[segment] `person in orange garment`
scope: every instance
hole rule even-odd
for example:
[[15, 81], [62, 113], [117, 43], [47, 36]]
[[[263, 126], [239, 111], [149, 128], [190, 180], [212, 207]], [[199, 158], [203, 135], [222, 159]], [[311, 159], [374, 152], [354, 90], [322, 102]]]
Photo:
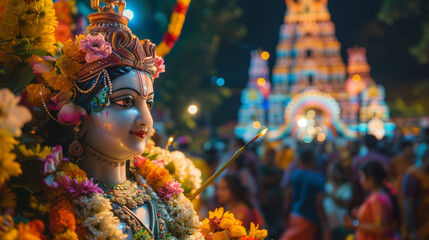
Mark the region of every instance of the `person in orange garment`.
[[349, 216], [344, 216], [344, 223], [345, 227], [356, 230], [356, 240], [392, 240], [396, 239], [394, 229], [397, 224], [396, 220], [398, 217], [396, 202], [390, 192], [383, 183], [387, 177], [386, 172], [381, 164], [375, 161], [369, 161], [363, 164], [359, 173], [360, 177], [360, 181], [362, 188], [370, 193], [363, 203], [354, 213], [356, 220], [354, 220]]

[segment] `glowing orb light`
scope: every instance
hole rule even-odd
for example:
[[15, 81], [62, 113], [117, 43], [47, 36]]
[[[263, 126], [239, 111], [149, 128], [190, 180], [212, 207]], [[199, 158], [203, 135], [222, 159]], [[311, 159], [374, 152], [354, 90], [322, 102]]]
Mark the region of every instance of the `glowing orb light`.
[[257, 84], [260, 86], [264, 86], [266, 82], [267, 81], [263, 78], [259, 78], [257, 81]]
[[300, 118], [297, 122], [298, 126], [303, 128], [304, 127], [308, 126], [307, 125], [307, 120], [304, 118]]
[[265, 51], [261, 53], [261, 58], [264, 60], [268, 60], [270, 56], [270, 54], [266, 51]]
[[317, 135], [317, 139], [320, 143], [321, 142], [325, 141], [326, 137], [327, 136], [323, 133], [321, 133]]
[[352, 79], [353, 79], [354, 82], [359, 82], [361, 78], [360, 76], [356, 74], [357, 75], [354, 75]]
[[253, 127], [253, 128], [257, 129], [261, 127], [261, 123], [258, 121], [254, 121], [252, 125]]
[[134, 16], [134, 14], [131, 10], [127, 9], [125, 11], [124, 9], [123, 15], [127, 17], [128, 19], [132, 20]]
[[198, 110], [198, 109], [196, 105], [190, 105], [188, 108], [188, 112], [192, 115], [196, 114]]
[[219, 86], [223, 86], [225, 84], [225, 80], [223, 78], [219, 78], [216, 80], [216, 84]]

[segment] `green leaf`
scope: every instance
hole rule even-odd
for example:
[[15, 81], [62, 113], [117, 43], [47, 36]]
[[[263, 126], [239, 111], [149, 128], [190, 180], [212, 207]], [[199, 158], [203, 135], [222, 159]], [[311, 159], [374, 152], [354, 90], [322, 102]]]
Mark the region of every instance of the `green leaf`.
[[17, 42], [12, 48], [14, 51], [18, 53], [18, 52], [27, 51], [31, 46], [29, 39], [25, 38], [26, 39], [23, 39]]
[[13, 68], [11, 73], [7, 76], [7, 80], [6, 78], [8, 88], [12, 90], [12, 92], [17, 93], [26, 87], [34, 78], [33, 70], [32, 67], [25, 62], [24, 62], [17, 65]]

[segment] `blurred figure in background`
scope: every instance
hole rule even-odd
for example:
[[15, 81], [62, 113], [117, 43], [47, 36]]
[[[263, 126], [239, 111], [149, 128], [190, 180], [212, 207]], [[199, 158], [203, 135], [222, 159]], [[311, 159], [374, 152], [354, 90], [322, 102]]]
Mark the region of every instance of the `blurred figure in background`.
[[255, 207], [253, 205], [249, 199], [246, 189], [242, 184], [239, 177], [233, 174], [227, 174], [221, 178], [217, 185], [216, 192], [218, 203], [224, 207], [225, 211], [229, 211], [233, 213], [238, 220], [242, 221], [244, 227], [249, 228], [251, 222], [259, 225], [264, 228], [265, 222], [262, 215], [259, 210]]
[[418, 145], [416, 148], [416, 161], [415, 163], [417, 167], [420, 167], [422, 164], [422, 159], [423, 155], [428, 148], [429, 144], [429, 128], [424, 128], [421, 134], [422, 136], [422, 140]]
[[389, 177], [394, 186], [398, 191], [398, 195], [400, 195], [401, 187], [401, 182], [404, 175], [407, 171], [407, 170], [410, 166], [414, 165], [414, 153], [413, 142], [409, 141], [404, 141], [401, 143], [400, 150], [401, 150], [399, 154], [394, 157], [391, 162], [389, 172]]
[[386, 180], [386, 172], [381, 164], [376, 161], [369, 161], [363, 164], [359, 173], [361, 184], [364, 190], [368, 191], [370, 194], [365, 200], [363, 204], [354, 212], [355, 220], [348, 216], [344, 216], [344, 224], [347, 228], [356, 230], [356, 240], [391, 240], [395, 239], [395, 234], [394, 230], [397, 223], [395, 222], [398, 217], [396, 206], [395, 207], [396, 201], [384, 184], [384, 180]]
[[376, 147], [377, 147], [378, 142], [377, 138], [373, 135], [368, 134], [363, 137], [363, 142], [367, 149], [367, 153], [362, 156], [357, 156], [352, 162], [351, 166], [352, 178], [354, 190], [354, 201], [352, 206], [357, 206], [361, 205], [368, 193], [363, 190], [359, 181], [359, 171], [361, 167], [366, 163], [370, 161], [376, 161], [384, 168], [385, 172], [389, 172], [389, 158], [377, 151]]
[[402, 186], [403, 199], [404, 221], [408, 235], [408, 239], [413, 240], [422, 240], [429, 239], [429, 148], [422, 155], [420, 167], [411, 167], [403, 177]]
[[325, 188], [326, 193], [323, 201], [323, 205], [327, 220], [328, 220], [328, 224], [331, 230], [331, 240], [342, 240], [346, 238], [351, 232], [345, 228], [343, 222], [344, 216], [348, 216], [348, 211], [353, 198], [353, 190], [351, 182], [348, 180], [347, 173], [340, 163], [334, 163], [328, 166], [328, 176], [329, 182], [326, 183]]
[[329, 230], [326, 226], [326, 219], [323, 211], [322, 200], [325, 182], [325, 177], [314, 169], [315, 167], [315, 154], [311, 148], [305, 148], [300, 152], [299, 157], [300, 163], [302, 167], [295, 169], [291, 174], [286, 197], [290, 198], [291, 208], [286, 231], [283, 234], [280, 239], [283, 240], [308, 240], [321, 239], [323, 229], [323, 235], [327, 240]]

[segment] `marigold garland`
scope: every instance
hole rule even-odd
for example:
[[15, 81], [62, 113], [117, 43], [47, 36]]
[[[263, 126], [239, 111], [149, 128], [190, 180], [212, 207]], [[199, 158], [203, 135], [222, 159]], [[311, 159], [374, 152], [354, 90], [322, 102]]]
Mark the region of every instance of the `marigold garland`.
[[[26, 88], [28, 96], [30, 102], [34, 107], [41, 108], [43, 107], [43, 104], [42, 99], [40, 94], [40, 90], [41, 84], [29, 84]], [[47, 102], [48, 102], [50, 98], [49, 97], [51, 93], [51, 91], [50, 89], [43, 86], [44, 96], [44, 101]]]
[[62, 75], [68, 78], [72, 79], [76, 79], [76, 75], [80, 70], [82, 66], [83, 65], [79, 63], [69, 56], [67, 55], [63, 55], [59, 57], [58, 57], [56, 61], [56, 65], [60, 70]]
[[61, 201], [51, 209], [49, 216], [50, 228], [51, 234], [55, 235], [64, 231], [68, 229], [75, 231], [76, 229], [76, 222], [75, 217], [73, 213], [73, 208], [70, 202], [65, 200], [64, 200], [62, 201]]
[[72, 87], [72, 81], [71, 81], [66, 77], [57, 73], [57, 69], [53, 69], [55, 70], [42, 74], [42, 75], [45, 80], [48, 84], [50, 86], [55, 89], [59, 91], [67, 91], [71, 89]]
[[66, 175], [71, 179], [75, 179], [80, 183], [82, 180], [87, 179], [87, 175], [86, 172], [79, 168], [76, 164], [69, 162], [64, 162], [59, 165], [58, 170]]
[[161, 43], [157, 47], [157, 55], [163, 57], [168, 54], [174, 45], [177, 41], [181, 33], [182, 28], [185, 20], [187, 10], [191, 0], [178, 0], [174, 8], [168, 28], [168, 31], [165, 33]]
[[68, 56], [72, 58], [74, 60], [80, 63], [85, 62], [85, 52], [81, 51], [78, 44], [70, 39], [64, 43], [64, 47], [62, 48], [63, 54]]

